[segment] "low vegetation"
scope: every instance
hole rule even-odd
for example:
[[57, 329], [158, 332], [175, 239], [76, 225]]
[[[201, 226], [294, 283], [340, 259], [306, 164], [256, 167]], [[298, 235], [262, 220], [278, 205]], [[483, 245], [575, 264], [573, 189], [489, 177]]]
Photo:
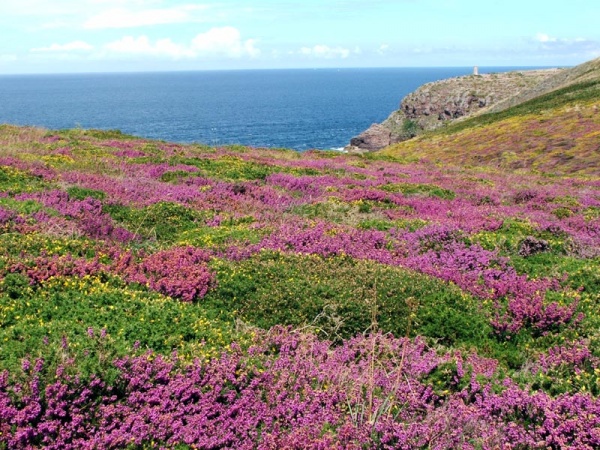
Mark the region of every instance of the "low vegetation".
[[551, 175], [600, 175], [597, 160], [599, 150], [598, 139], [600, 131], [600, 60], [597, 59], [568, 70], [564, 70], [536, 86], [498, 104], [480, 114], [454, 121], [414, 139], [390, 146], [384, 150], [377, 157], [384, 155], [403, 161], [417, 161], [424, 158], [437, 163], [497, 168], [527, 172], [534, 171]]
[[[551, 104], [563, 117], [526, 110], [450, 134], [418, 139], [388, 153], [408, 158], [419, 145], [432, 156], [411, 162], [380, 156], [172, 144], [135, 138], [115, 132], [0, 127], [0, 448], [266, 448], [595, 448], [600, 446], [600, 316], [600, 179], [436, 165], [448, 143], [474, 151], [477, 133], [487, 132], [486, 144], [503, 154], [513, 148], [516, 163], [535, 150], [507, 146], [505, 140], [552, 143], [553, 133], [574, 144], [555, 151], [579, 153], [554, 169], [594, 174], [596, 169], [582, 166], [598, 117], [590, 100], [578, 106]], [[539, 152], [536, 168], [550, 164], [547, 150]]]

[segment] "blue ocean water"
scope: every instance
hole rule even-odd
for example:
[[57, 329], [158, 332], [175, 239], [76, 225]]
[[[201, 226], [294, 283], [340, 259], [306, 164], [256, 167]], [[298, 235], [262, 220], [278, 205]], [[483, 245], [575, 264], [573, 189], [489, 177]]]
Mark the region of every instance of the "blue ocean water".
[[[404, 96], [426, 82], [472, 73], [472, 68], [387, 68], [383, 69], [318, 69], [141, 73], [45, 75], [0, 75], [0, 123], [41, 126], [52, 129], [74, 128], [118, 129], [128, 134], [177, 142], [199, 142], [213, 145], [238, 144], [262, 147], [284, 147], [298, 150], [339, 148], [347, 145], [350, 139], [376, 122], [381, 122], [396, 109]], [[508, 71], [515, 68], [481, 68], [479, 73]]]

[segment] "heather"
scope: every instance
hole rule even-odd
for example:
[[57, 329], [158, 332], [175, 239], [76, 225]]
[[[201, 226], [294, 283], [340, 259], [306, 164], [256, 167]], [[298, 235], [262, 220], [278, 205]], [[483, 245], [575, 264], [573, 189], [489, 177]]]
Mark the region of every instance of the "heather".
[[[597, 312], [600, 289], [600, 182], [596, 179], [445, 166], [423, 160], [406, 164], [386, 158], [335, 153], [174, 144], [137, 138], [113, 132], [74, 130], [57, 131], [1, 126], [0, 139], [0, 448], [584, 448], [600, 447], [599, 394], [600, 355]], [[595, 121], [591, 108], [580, 111]]]
[[[493, 106], [485, 113], [459, 120], [416, 139], [403, 142], [385, 149], [383, 153], [404, 160], [417, 160], [423, 156], [430, 160], [452, 164], [497, 167], [512, 170], [524, 169], [559, 175], [572, 174], [599, 176], [598, 167], [596, 162], [600, 118], [598, 102], [600, 82], [598, 75], [598, 61], [594, 60], [555, 76], [555, 89], [548, 92], [543, 91], [553, 86], [540, 83], [541, 93], [535, 89], [523, 92], [506, 102]], [[567, 83], [567, 75], [582, 74], [581, 78]]]

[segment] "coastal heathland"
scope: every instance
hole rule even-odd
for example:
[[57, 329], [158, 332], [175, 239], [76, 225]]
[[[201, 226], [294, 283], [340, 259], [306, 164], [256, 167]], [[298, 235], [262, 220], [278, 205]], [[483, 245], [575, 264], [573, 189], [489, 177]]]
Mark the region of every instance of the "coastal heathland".
[[[524, 165], [516, 141], [549, 142], [550, 132], [571, 143], [556, 151], [577, 152], [591, 144], [579, 127], [598, 130], [591, 85], [547, 97], [519, 112], [484, 123], [450, 132], [450, 128], [378, 153], [359, 155], [328, 152], [183, 145], [137, 138], [116, 131], [39, 129], [0, 125], [0, 448], [190, 448], [357, 448], [534, 448], [589, 449], [600, 447], [600, 185], [591, 156], [582, 150], [572, 158], [547, 157]], [[434, 153], [433, 142], [463, 143], [474, 130], [486, 130], [499, 153], [516, 152], [510, 163], [459, 166], [461, 155]], [[555, 121], [530, 108], [554, 104], [565, 120]], [[552, 174], [540, 167], [552, 160]]]

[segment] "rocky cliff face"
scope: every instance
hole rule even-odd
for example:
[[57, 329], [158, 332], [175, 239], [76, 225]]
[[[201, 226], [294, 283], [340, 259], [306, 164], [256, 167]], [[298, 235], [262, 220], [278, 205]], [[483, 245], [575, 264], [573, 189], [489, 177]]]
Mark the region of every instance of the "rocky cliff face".
[[395, 143], [409, 139], [425, 131], [435, 129], [446, 122], [486, 111], [491, 107], [535, 86], [557, 74], [558, 69], [549, 69], [466, 76], [453, 78], [425, 84], [403, 99], [398, 110], [394, 112], [381, 124], [374, 124], [367, 130], [351, 140], [347, 150], [353, 152], [375, 151]]

